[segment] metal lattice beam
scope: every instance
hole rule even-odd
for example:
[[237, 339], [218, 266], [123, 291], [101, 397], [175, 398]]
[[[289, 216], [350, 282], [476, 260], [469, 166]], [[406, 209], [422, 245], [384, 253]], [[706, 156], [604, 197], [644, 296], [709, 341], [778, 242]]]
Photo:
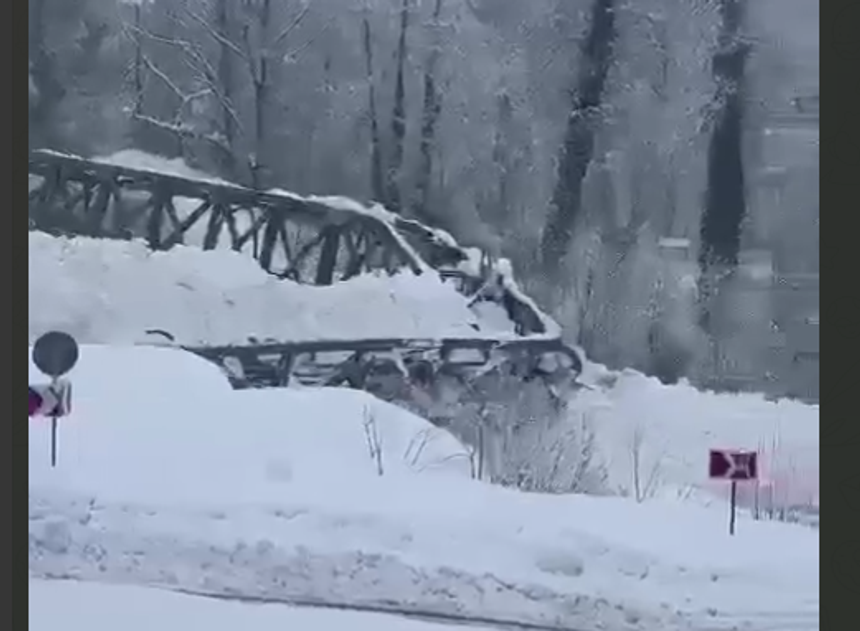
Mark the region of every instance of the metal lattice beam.
[[[90, 161], [78, 157], [38, 150], [30, 155], [29, 170], [31, 178], [30, 209], [31, 227], [48, 232], [111, 238], [144, 238], [152, 249], [164, 250], [189, 241], [192, 231], [199, 225], [205, 226], [200, 247], [210, 251], [225, 242], [231, 248], [240, 252], [253, 245], [251, 253], [267, 271], [302, 282], [329, 284], [364, 271], [380, 269], [390, 272], [405, 267], [416, 273], [423, 272], [422, 262], [402, 243], [393, 227], [371, 215], [337, 208], [299, 197], [256, 191], [224, 183], [193, 179]], [[384, 257], [373, 257], [371, 249], [384, 249]]]
[[464, 272], [462, 264], [469, 260], [469, 253], [444, 232], [392, 214], [361, 212], [359, 204], [352, 208], [284, 193], [262, 192], [215, 180], [187, 178], [168, 173], [126, 167], [49, 151], [35, 151], [29, 155], [29, 227], [50, 233], [121, 239], [144, 238], [154, 250], [164, 250], [191, 242], [207, 250], [223, 246], [251, 254], [265, 270], [277, 276], [304, 283], [329, 284], [375, 270], [393, 273], [404, 267], [420, 274], [429, 266], [457, 283], [461, 292], [477, 299], [483, 289], [505, 309], [520, 336], [548, 335], [553, 328], [548, 317], [523, 295], [503, 282], [489, 288], [487, 276]]

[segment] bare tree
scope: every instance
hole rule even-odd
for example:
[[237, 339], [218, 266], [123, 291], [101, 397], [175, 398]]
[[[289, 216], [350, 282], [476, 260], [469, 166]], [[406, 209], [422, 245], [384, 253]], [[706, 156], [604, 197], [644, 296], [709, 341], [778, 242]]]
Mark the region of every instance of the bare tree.
[[[271, 170], [269, 150], [270, 116], [277, 82], [276, 69], [295, 59], [312, 45], [313, 39], [292, 47], [292, 37], [308, 15], [311, 4], [306, 4], [292, 15], [275, 12], [282, 7], [269, 0], [249, 0], [239, 5], [227, 0], [214, 0], [212, 4], [183, 2], [176, 9], [174, 24], [185, 36], [168, 36], [137, 26], [126, 26], [141, 43], [143, 65], [147, 72], [175, 95], [178, 105], [172, 118], [167, 120], [135, 110], [135, 118], [186, 140], [203, 141], [216, 149], [222, 166], [233, 177], [237, 177], [239, 146], [245, 147], [245, 161], [251, 184], [259, 188], [267, 186]], [[164, 45], [178, 51], [191, 76], [184, 81], [157, 65], [146, 52], [146, 43]], [[240, 89], [244, 85], [250, 88], [251, 133], [246, 133], [240, 113]], [[192, 110], [210, 110], [212, 102], [217, 104], [218, 114], [201, 117]], [[213, 58], [209, 42], [217, 46], [217, 62]], [[195, 33], [205, 35], [204, 39], [194, 40]], [[244, 73], [236, 72], [244, 67]], [[278, 24], [284, 25], [276, 31]]]
[[[189, 13], [221, 46], [222, 56], [231, 53], [243, 62], [251, 85], [254, 117], [254, 130], [248, 162], [252, 183], [255, 188], [263, 188], [270, 177], [271, 168], [267, 151], [268, 114], [272, 105], [270, 101], [274, 87], [274, 67], [286, 59], [293, 58], [308, 47], [312, 41], [288, 51], [290, 37], [306, 18], [310, 9], [310, 4], [306, 4], [279, 32], [274, 33], [273, 0], [250, 0], [243, 4], [243, 10], [239, 16], [238, 41], [230, 37], [229, 22], [226, 18], [220, 28], [214, 28], [206, 18], [193, 13]], [[222, 61], [222, 78], [233, 73], [227, 69], [227, 62]]]
[[[125, 34], [134, 44], [133, 77], [133, 97], [132, 120], [175, 140], [178, 154], [182, 156], [187, 142], [201, 142], [213, 148], [222, 156], [230, 151], [223, 134], [211, 128], [201, 116], [195, 114], [195, 110], [202, 104], [213, 98], [219, 99], [231, 112], [234, 106], [225, 99], [219, 80], [218, 72], [212, 64], [205, 48], [198, 42], [149, 28], [141, 4], [135, 4], [132, 24], [126, 23], [123, 27]], [[158, 46], [174, 55], [176, 51], [191, 74], [190, 80], [185, 80], [185, 75], [165, 67], [155, 59], [153, 53]], [[146, 98], [156, 85], [167, 92], [174, 104], [173, 111], [168, 113], [164, 106], [158, 108], [146, 106]], [[172, 7], [164, 20], [175, 23], [176, 29], [191, 33], [184, 22], [180, 22]]]

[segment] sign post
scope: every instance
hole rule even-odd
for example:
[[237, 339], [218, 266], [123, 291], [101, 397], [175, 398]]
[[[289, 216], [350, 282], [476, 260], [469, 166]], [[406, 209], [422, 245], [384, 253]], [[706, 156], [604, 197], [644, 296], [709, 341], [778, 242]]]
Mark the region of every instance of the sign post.
[[731, 480], [730, 497], [730, 515], [729, 532], [730, 536], [734, 536], [735, 532], [736, 524], [737, 500], [737, 480]]
[[737, 486], [739, 481], [755, 481], [758, 477], [758, 463], [757, 452], [753, 451], [725, 450], [711, 450], [709, 454], [709, 478], [717, 480], [727, 480], [731, 482], [730, 495], [730, 506], [729, 535], [734, 536], [736, 529], [737, 497]]
[[[50, 454], [51, 468], [56, 467], [57, 461], [57, 439], [58, 421], [59, 415], [57, 410], [54, 410], [51, 415], [51, 431]], [[56, 385], [55, 381], [52, 382], [52, 388]]]
[[55, 468], [57, 461], [58, 418], [69, 414], [71, 386], [69, 382], [59, 379], [74, 367], [79, 358], [79, 347], [74, 338], [63, 332], [49, 332], [36, 340], [32, 353], [33, 362], [40, 371], [51, 378], [51, 384], [47, 386], [29, 386], [29, 416], [48, 416], [51, 420], [51, 441], [50, 448], [51, 466]]

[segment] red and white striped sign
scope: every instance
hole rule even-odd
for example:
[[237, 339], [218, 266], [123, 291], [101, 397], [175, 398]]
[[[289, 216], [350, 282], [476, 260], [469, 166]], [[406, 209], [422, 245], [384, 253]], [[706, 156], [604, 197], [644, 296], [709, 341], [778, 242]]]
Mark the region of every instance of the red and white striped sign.
[[59, 380], [51, 385], [29, 385], [29, 396], [28, 409], [30, 417], [59, 417], [69, 415], [71, 407], [71, 385], [69, 381]]

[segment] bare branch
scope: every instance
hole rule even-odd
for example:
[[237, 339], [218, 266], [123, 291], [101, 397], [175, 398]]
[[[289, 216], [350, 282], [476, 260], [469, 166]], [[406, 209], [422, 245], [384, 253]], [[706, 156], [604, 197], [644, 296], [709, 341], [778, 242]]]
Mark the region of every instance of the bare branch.
[[331, 23], [332, 22], [327, 22], [315, 36], [311, 38], [304, 44], [293, 50], [286, 53], [281, 57], [284, 59], [297, 59], [300, 54], [304, 52], [316, 42], [317, 38], [327, 31]]
[[310, 10], [310, 4], [307, 4], [292, 22], [286, 26], [278, 36], [274, 39], [270, 45], [270, 49], [277, 46], [289, 36], [301, 23], [308, 14]]
[[186, 50], [192, 47], [191, 43], [185, 40], [167, 37], [137, 26], [133, 24], [126, 24], [123, 30], [126, 32], [130, 31], [136, 33], [135, 41], [141, 36], [155, 42], [164, 44]]
[[253, 48], [250, 35], [250, 28], [248, 24], [245, 24], [242, 31], [244, 46], [245, 44], [246, 54], [245, 58], [247, 61], [252, 81], [256, 86], [259, 86], [261, 82], [260, 74], [257, 69], [257, 65], [254, 60], [252, 53]]
[[236, 110], [231, 100], [227, 98], [222, 85], [221, 87], [214, 69], [205, 57], [200, 51], [195, 49], [193, 52], [189, 51], [190, 56], [185, 59], [186, 63], [190, 69], [198, 74], [198, 79], [202, 79], [232, 120], [240, 134], [244, 134], [242, 123]]
[[223, 46], [247, 62], [250, 62], [250, 59], [246, 52], [241, 49], [242, 48], [212, 27], [204, 17], [198, 15], [186, 6], [185, 11], [189, 17], [202, 26], [210, 36]]
[[185, 101], [189, 103], [195, 100], [203, 98], [210, 96], [213, 96], [213, 90], [209, 87], [196, 91], [186, 96]]
[[187, 101], [187, 95], [172, 81], [170, 77], [156, 66], [148, 56], [144, 54], [141, 57], [145, 66], [157, 77], [184, 103]]
[[208, 62], [197, 46], [186, 40], [166, 37], [137, 27], [133, 25], [128, 25], [124, 31], [133, 31], [144, 37], [154, 42], [160, 43], [177, 48], [186, 54], [185, 58], [186, 62], [195, 61], [200, 64], [200, 67], [191, 66], [193, 70], [199, 73], [201, 72], [209, 76], [214, 76], [214, 70]]
[[174, 134], [184, 138], [206, 141], [223, 150], [229, 149], [226, 146], [222, 137], [216, 134], [209, 134], [203, 133], [186, 124], [180, 123], [171, 123], [138, 113], [134, 113], [133, 118], [138, 121], [142, 122], [157, 128]]
[[[193, 71], [205, 79], [207, 85], [234, 122], [238, 131], [244, 135], [243, 127], [234, 106], [226, 97], [218, 84], [215, 70], [196, 45], [186, 40], [166, 37], [138, 27], [132, 24], [124, 23], [122, 29], [123, 33], [130, 39], [138, 42], [142, 36], [152, 41], [177, 48], [184, 53], [184, 61]], [[176, 94], [182, 94], [173, 83]], [[161, 73], [164, 80], [168, 76]]]

